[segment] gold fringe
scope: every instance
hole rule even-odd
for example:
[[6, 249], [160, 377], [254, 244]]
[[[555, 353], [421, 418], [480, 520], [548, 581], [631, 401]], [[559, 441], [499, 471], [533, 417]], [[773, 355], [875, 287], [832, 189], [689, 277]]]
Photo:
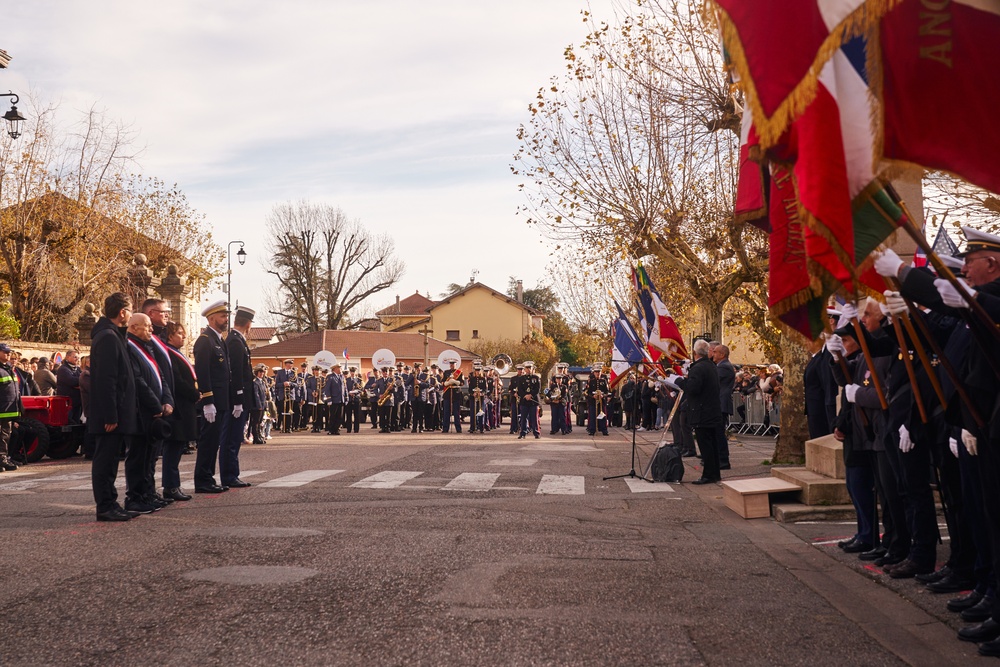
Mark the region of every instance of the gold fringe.
[[707, 1], [716, 9], [716, 23], [719, 27], [733, 68], [739, 76], [739, 84], [745, 91], [745, 101], [753, 116], [754, 125], [762, 148], [766, 149], [776, 144], [792, 121], [802, 114], [815, 97], [818, 84], [818, 79], [824, 65], [833, 56], [843, 43], [859, 35], [867, 35], [877, 29], [880, 19], [901, 0], [867, 0], [834, 28], [820, 46], [811, 66], [770, 117], [766, 115], [760, 103], [756, 87], [748, 66], [745, 51], [737, 28], [723, 8], [712, 0]]

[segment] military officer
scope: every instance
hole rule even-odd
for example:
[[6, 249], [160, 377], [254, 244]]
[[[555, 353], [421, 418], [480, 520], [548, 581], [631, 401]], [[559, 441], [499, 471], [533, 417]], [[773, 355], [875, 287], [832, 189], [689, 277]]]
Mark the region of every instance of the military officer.
[[219, 472], [222, 485], [232, 488], [243, 488], [252, 485], [239, 478], [239, 452], [243, 442], [250, 411], [253, 403], [254, 381], [250, 351], [246, 338], [250, 330], [255, 311], [241, 306], [236, 309], [232, 327], [225, 341], [229, 357], [231, 377], [231, 387], [230, 394], [232, 409], [223, 417], [222, 436], [219, 455]]
[[228, 490], [227, 486], [216, 484], [214, 476], [219, 449], [221, 443], [223, 416], [229, 413], [231, 378], [229, 355], [226, 345], [221, 335], [228, 329], [230, 311], [226, 300], [219, 300], [207, 305], [202, 312], [208, 323], [194, 344], [195, 369], [198, 385], [201, 391], [199, 404], [204, 419], [199, 434], [194, 479], [196, 493], [217, 493]]

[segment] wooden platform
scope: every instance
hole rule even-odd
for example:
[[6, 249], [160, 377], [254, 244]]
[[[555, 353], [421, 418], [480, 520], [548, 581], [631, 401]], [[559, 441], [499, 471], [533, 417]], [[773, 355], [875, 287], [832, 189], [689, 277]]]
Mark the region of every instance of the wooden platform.
[[783, 492], [797, 492], [801, 490], [801, 486], [772, 477], [748, 479], [727, 481], [722, 483], [723, 491], [723, 498], [726, 506], [744, 518], [762, 518], [770, 516], [770, 505], [769, 494]]

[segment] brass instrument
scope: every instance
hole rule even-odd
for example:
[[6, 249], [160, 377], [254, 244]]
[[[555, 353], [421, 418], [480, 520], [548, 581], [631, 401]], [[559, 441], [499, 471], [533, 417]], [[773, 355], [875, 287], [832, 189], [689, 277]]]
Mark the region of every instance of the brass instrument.
[[384, 405], [392, 396], [395, 388], [395, 382], [391, 383], [387, 383], [386, 389], [378, 399], [378, 406], [380, 407]]
[[603, 410], [603, 399], [604, 393], [599, 390], [595, 390], [594, 394], [596, 411], [598, 413], [596, 418], [599, 420], [605, 419], [606, 416]]
[[491, 359], [491, 364], [501, 377], [502, 376], [506, 375], [510, 370], [513, 364], [511, 358], [505, 354], [498, 354]]

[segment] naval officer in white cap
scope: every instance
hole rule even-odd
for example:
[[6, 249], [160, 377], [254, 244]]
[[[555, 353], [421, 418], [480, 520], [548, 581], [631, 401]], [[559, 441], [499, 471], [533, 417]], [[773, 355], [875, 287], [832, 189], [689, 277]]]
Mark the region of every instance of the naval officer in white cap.
[[194, 344], [195, 369], [199, 388], [201, 392], [199, 405], [204, 416], [199, 435], [194, 478], [195, 493], [219, 493], [229, 488], [215, 482], [215, 468], [221, 442], [223, 417], [230, 411], [230, 397], [231, 375], [228, 349], [221, 335], [228, 329], [229, 309], [226, 300], [219, 300], [207, 305], [202, 312], [208, 323]]
[[231, 375], [231, 384], [230, 397], [232, 405], [231, 410], [224, 416], [219, 456], [219, 469], [220, 481], [224, 487], [237, 488], [249, 487], [251, 484], [240, 479], [239, 452], [242, 445], [254, 394], [254, 377], [251, 362], [251, 354], [246, 339], [251, 327], [255, 311], [239, 305], [235, 312], [232, 329], [226, 339]]

